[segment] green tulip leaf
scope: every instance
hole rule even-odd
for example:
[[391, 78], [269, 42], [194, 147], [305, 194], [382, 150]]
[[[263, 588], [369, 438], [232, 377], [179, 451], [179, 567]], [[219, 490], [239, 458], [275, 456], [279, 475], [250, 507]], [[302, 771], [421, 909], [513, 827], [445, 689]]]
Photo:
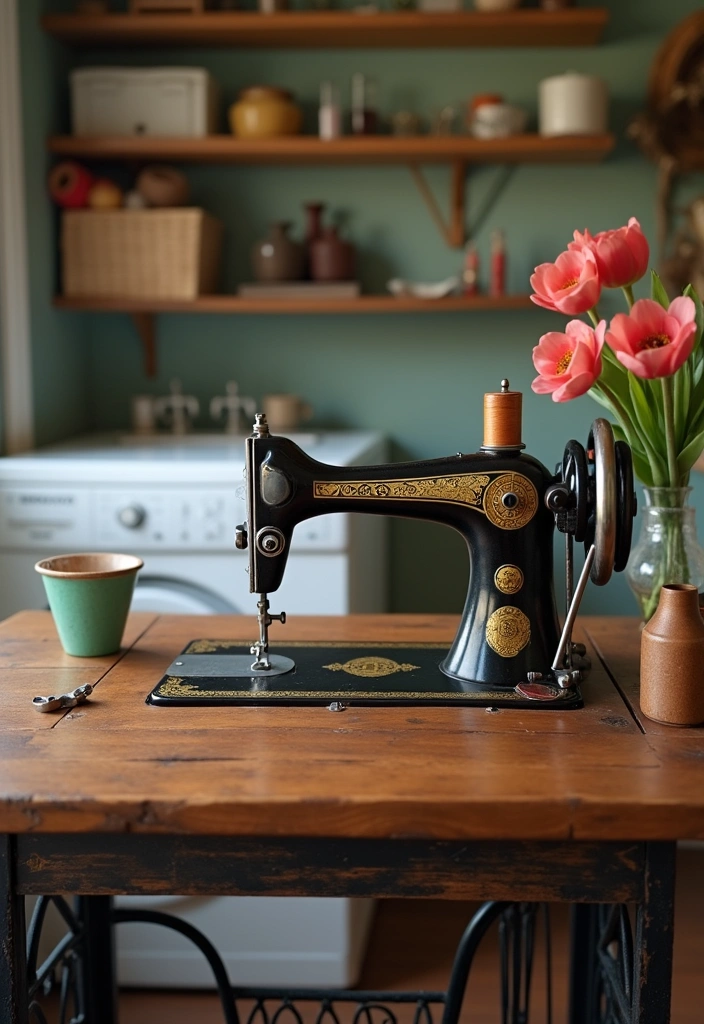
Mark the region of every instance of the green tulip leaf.
[[655, 270], [651, 270], [651, 295], [652, 299], [660, 304], [664, 309], [669, 309], [670, 301], [661, 279]]
[[682, 448], [687, 434], [691, 396], [691, 368], [686, 362], [676, 373], [674, 377], [674, 411], [676, 443], [678, 448]]
[[632, 374], [628, 374], [628, 380], [630, 399], [630, 403], [635, 415], [638, 425], [646, 438], [652, 439], [656, 435], [656, 431], [651, 409], [642, 384], [639, 378]]
[[704, 429], [678, 454], [677, 463], [678, 472], [683, 476], [687, 475], [693, 467], [697, 460], [704, 450]]

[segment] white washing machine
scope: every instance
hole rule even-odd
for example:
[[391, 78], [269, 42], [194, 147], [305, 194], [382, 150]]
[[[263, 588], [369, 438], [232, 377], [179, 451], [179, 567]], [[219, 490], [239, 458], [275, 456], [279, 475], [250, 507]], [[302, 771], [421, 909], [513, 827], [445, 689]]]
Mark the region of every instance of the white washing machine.
[[[34, 561], [60, 552], [96, 550], [127, 551], [145, 559], [133, 602], [133, 609], [192, 614], [239, 612], [256, 614], [255, 601], [248, 588], [247, 553], [234, 550], [234, 526], [244, 520], [244, 441], [220, 435], [190, 435], [183, 437], [88, 436], [23, 455], [0, 459], [0, 567], [3, 583], [0, 595], [0, 619], [22, 608], [45, 607], [43, 584], [33, 569]], [[277, 593], [277, 604], [292, 614], [339, 614], [385, 610], [386, 601], [386, 522], [383, 517], [331, 514], [301, 523], [295, 530], [284, 583]], [[371, 433], [327, 432], [292, 437], [317, 460], [338, 465], [371, 464], [387, 461], [387, 445], [380, 435]]]
[[[248, 592], [247, 555], [234, 549], [234, 527], [245, 519], [243, 440], [219, 435], [189, 435], [183, 438], [108, 435], [83, 437], [23, 455], [0, 459], [0, 619], [20, 609], [46, 607], [42, 582], [32, 568], [38, 559], [70, 551], [127, 551], [145, 559], [133, 600], [133, 609], [185, 614], [256, 613], [254, 597]], [[168, 909], [199, 927], [218, 947], [234, 985], [347, 986], [356, 982], [373, 914], [374, 901], [337, 899], [218, 898], [199, 899], [176, 896], [160, 898], [118, 897], [120, 903]], [[292, 614], [338, 614], [383, 611], [386, 607], [386, 518], [330, 514], [299, 525], [294, 532], [284, 583], [277, 593], [277, 609]], [[202, 956], [178, 934], [150, 925], [121, 925], [118, 930], [118, 980], [124, 986], [209, 987], [213, 982]], [[378, 433], [325, 432], [292, 437], [318, 461], [339, 465], [377, 464], [388, 460], [387, 444]]]

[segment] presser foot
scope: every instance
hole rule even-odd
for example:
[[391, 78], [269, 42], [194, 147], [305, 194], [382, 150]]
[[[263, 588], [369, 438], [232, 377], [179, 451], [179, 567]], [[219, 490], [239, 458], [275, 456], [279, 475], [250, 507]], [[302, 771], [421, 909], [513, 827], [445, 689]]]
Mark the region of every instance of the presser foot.
[[589, 664], [588, 659], [578, 658], [580, 665], [575, 664], [570, 668], [556, 669], [544, 674], [540, 672], [528, 672], [527, 680], [516, 685], [515, 692], [529, 700], [540, 701], [553, 701], [573, 697], [578, 684], [583, 680]]
[[[260, 594], [257, 604], [258, 613], [257, 618], [259, 630], [259, 638], [250, 648], [250, 652], [255, 658], [254, 662], [249, 666], [251, 671], [256, 674], [278, 674], [289, 671], [296, 666], [291, 659], [269, 655], [268, 627], [275, 621], [286, 623], [286, 612], [275, 615], [269, 612], [270, 605], [266, 594]], [[279, 667], [277, 672], [274, 671], [275, 661]], [[286, 663], [286, 667], [280, 667], [282, 663]]]

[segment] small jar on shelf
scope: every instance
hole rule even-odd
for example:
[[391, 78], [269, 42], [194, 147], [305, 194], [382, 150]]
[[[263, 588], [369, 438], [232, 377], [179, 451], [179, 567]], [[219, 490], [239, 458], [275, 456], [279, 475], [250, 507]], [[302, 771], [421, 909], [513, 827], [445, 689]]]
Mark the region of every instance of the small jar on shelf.
[[379, 124], [377, 105], [377, 90], [375, 80], [361, 73], [356, 73], [352, 76], [351, 91], [351, 125], [352, 133], [356, 135], [373, 135], [377, 133]]
[[335, 83], [331, 81], [323, 81], [320, 87], [320, 102], [318, 119], [319, 125], [319, 138], [326, 140], [338, 139], [342, 133], [342, 121], [339, 91]]

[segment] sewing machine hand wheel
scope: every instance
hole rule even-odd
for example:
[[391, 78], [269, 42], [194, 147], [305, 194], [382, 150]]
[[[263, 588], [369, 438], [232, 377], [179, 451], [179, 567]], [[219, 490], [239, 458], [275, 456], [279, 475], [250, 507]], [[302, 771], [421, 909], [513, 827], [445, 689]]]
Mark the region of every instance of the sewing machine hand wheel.
[[568, 442], [558, 474], [560, 478], [546, 493], [546, 504], [555, 513], [558, 530], [573, 536], [574, 540], [585, 543], [585, 553], [594, 545], [595, 552], [589, 579], [598, 586], [606, 584], [614, 571], [620, 572], [625, 568], [631, 547], [633, 521], [636, 511], [631, 451], [625, 441], [615, 441], [611, 424], [600, 417], [594, 421], [590, 432], [586, 450], [575, 440]]

